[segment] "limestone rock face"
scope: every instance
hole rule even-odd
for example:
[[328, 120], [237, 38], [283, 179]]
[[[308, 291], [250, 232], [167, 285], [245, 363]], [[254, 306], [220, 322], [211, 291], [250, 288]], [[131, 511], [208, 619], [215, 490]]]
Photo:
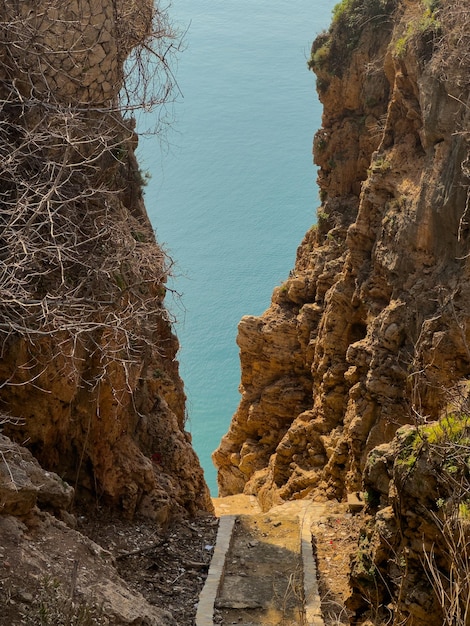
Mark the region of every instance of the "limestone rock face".
[[[142, 197], [142, 177], [134, 155], [137, 143], [131, 111], [123, 100], [124, 62], [147, 50], [167, 32], [165, 19], [150, 0], [140, 2], [115, 0], [31, 1], [0, 1], [1, 30], [0, 141], [2, 153], [0, 168], [1, 191], [0, 356], [0, 423], [11, 440], [25, 444], [46, 470], [56, 473], [75, 488], [76, 499], [120, 507], [125, 515], [143, 514], [165, 525], [171, 515], [212, 508], [202, 471], [185, 428], [185, 396], [176, 358], [178, 345], [164, 301], [166, 280], [171, 263], [155, 240]], [[31, 503], [40, 496], [31, 480]], [[142, 77], [138, 73], [133, 74], [132, 90]]]
[[[280, 500], [307, 496], [343, 498], [347, 492], [359, 489], [368, 452], [391, 439], [399, 426], [417, 419], [436, 418], [445, 401], [445, 391], [470, 374], [470, 319], [468, 210], [469, 186], [469, 72], [458, 58], [467, 59], [469, 14], [467, 1], [461, 12], [454, 1], [434, 10], [417, 1], [356, 1], [338, 14], [329, 30], [313, 43], [310, 65], [317, 74], [317, 87], [324, 106], [323, 124], [313, 141], [322, 201], [316, 226], [311, 228], [298, 248], [296, 265], [285, 283], [274, 290], [270, 308], [259, 318], [242, 318], [239, 328], [242, 401], [214, 457], [221, 495], [243, 492], [257, 495], [265, 509]], [[452, 46], [459, 36], [462, 44], [457, 53]]]

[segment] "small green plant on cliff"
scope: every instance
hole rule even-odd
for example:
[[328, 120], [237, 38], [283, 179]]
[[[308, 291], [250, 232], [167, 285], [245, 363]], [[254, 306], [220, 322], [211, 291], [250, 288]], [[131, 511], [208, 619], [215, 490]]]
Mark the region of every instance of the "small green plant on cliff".
[[425, 9], [419, 17], [413, 20], [408, 24], [404, 33], [395, 41], [395, 55], [399, 58], [403, 58], [407, 52], [412, 41], [416, 41], [426, 33], [435, 33], [439, 30], [440, 26], [437, 9], [437, 4], [433, 2], [424, 2]]
[[310, 58], [307, 64], [310, 70], [318, 71], [326, 67], [330, 53], [330, 48], [331, 40], [330, 35], [327, 31], [323, 31], [315, 40], [312, 45]]
[[312, 54], [309, 64], [310, 69], [320, 69], [324, 67], [329, 57], [330, 52], [330, 48], [328, 44], [325, 44], [319, 48]]
[[352, 564], [355, 576], [360, 576], [363, 581], [373, 584], [374, 582], [377, 571], [372, 558], [373, 549], [370, 540], [366, 534], [360, 536], [358, 547], [353, 557], [353, 562]]
[[372, 162], [369, 170], [369, 174], [372, 173], [378, 173], [383, 174], [388, 172], [391, 168], [391, 162], [389, 158], [384, 156], [385, 155], [381, 155], [376, 157], [374, 161]]
[[402, 445], [401, 450], [397, 458], [397, 464], [404, 465], [411, 469], [415, 466], [423, 441], [418, 429], [409, 429], [402, 441]]
[[408, 27], [408, 28], [404, 35], [403, 35], [399, 38], [397, 40], [395, 44], [395, 54], [398, 58], [402, 58], [404, 57], [407, 50], [408, 43], [410, 36], [408, 32], [409, 26]]
[[341, 76], [346, 67], [352, 51], [356, 48], [361, 36], [362, 30], [370, 23], [382, 25], [390, 20], [390, 15], [395, 5], [395, 0], [342, 0], [334, 6], [332, 13], [332, 21], [328, 32], [324, 32], [317, 37], [312, 46], [311, 56], [307, 67], [317, 72]]
[[402, 449], [397, 459], [398, 463], [412, 468], [415, 464], [423, 450], [431, 448], [441, 457], [442, 468], [450, 474], [457, 474], [462, 467], [462, 463], [470, 469], [470, 416], [465, 412], [452, 412], [433, 423], [419, 426], [409, 430], [402, 442]]
[[354, 0], [342, 0], [333, 7], [332, 14], [333, 18], [333, 22], [337, 21], [343, 16], [351, 12], [354, 5]]
[[445, 416], [439, 421], [429, 425], [424, 426], [420, 429], [422, 436], [426, 438], [427, 442], [432, 445], [441, 445], [448, 446], [453, 443], [463, 446], [470, 446], [470, 416], [465, 413], [454, 412]]
[[333, 18], [332, 23], [333, 27], [337, 25], [345, 27], [351, 31], [360, 29], [370, 22], [381, 18], [388, 17], [394, 3], [389, 0], [343, 0], [335, 5], [332, 12]]
[[384, 13], [387, 9], [387, 5], [390, 4], [387, 0], [342, 0], [333, 7], [332, 15], [333, 17], [333, 24], [340, 22], [342, 19], [351, 29], [362, 22]]
[[326, 149], [328, 145], [328, 141], [326, 133], [321, 134], [317, 133], [314, 140], [314, 147], [316, 151], [322, 152]]
[[328, 220], [330, 216], [328, 212], [322, 209], [318, 209], [317, 214], [317, 216], [318, 220], [325, 221], [327, 221]]
[[467, 502], [460, 502], [458, 508], [459, 516], [462, 520], [469, 521], [470, 519], [470, 502], [466, 501]]

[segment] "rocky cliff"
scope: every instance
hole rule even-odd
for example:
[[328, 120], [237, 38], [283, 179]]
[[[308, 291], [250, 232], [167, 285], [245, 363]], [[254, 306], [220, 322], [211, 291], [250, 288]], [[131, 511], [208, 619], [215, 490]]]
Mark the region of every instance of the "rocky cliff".
[[299, 247], [295, 267], [284, 284], [274, 290], [270, 308], [260, 317], [245, 316], [239, 324], [238, 341], [241, 363], [241, 401], [228, 431], [214, 455], [221, 495], [242, 492], [257, 495], [264, 508], [283, 500], [305, 497], [343, 499], [348, 492], [360, 490], [367, 456], [375, 447], [390, 441], [400, 425], [437, 419], [451, 390], [470, 374], [470, 322], [468, 201], [469, 197], [469, 2], [418, 0], [344, 0], [335, 7], [331, 28], [315, 40], [309, 65], [317, 75], [317, 89], [324, 108], [322, 127], [315, 135], [314, 150], [322, 201], [316, 226], [312, 227]]
[[142, 177], [133, 154], [137, 143], [132, 116], [133, 107], [163, 103], [168, 96], [168, 84], [144, 74], [148, 65], [159, 58], [159, 44], [169, 52], [177, 43], [164, 12], [153, 10], [153, 2], [136, 2], [77, 0], [65, 3], [54, 0], [38, 2], [5, 0], [1, 3], [2, 77], [0, 86], [1, 212], [2, 265], [0, 282], [1, 406], [4, 433], [27, 446], [45, 468], [56, 472], [76, 489], [76, 499], [90, 497], [97, 502], [117, 506], [130, 518], [137, 512], [164, 522], [172, 513], [212, 508], [203, 475], [185, 428], [185, 397], [176, 359], [178, 347], [163, 300], [170, 262], [156, 242], [142, 199]]
[[171, 262], [157, 243], [144, 206], [142, 191], [144, 181], [135, 158], [134, 108], [164, 104], [171, 96], [169, 56], [179, 43], [165, 13], [148, 0], [140, 2], [117, 0], [1, 0], [0, 5], [0, 209], [0, 429], [0, 600], [2, 620], [12, 624], [176, 624], [171, 614], [155, 607], [150, 593], [150, 603], [120, 579], [113, 556], [80, 533], [98, 514], [100, 531], [114, 548], [137, 536], [140, 542], [164, 535], [173, 520], [213, 509], [202, 471], [185, 428], [185, 396], [176, 358], [178, 345], [164, 301]]
[[354, 624], [370, 620], [374, 623], [401, 623], [419, 626], [440, 626], [444, 624], [466, 625], [470, 617], [469, 609], [470, 535], [468, 496], [470, 485], [468, 466], [470, 451], [468, 389], [466, 384], [447, 406], [439, 422], [418, 426], [403, 426], [392, 442], [377, 447], [369, 455], [364, 474], [364, 484], [368, 506], [358, 543], [351, 555], [350, 595], [346, 603]]

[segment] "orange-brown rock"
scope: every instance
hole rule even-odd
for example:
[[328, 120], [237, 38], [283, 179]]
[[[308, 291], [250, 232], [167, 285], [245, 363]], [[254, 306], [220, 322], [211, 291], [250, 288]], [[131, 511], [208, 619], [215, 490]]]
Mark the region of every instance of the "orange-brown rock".
[[423, 3], [418, 0], [375, 0], [371, 2], [343, 2], [328, 33], [321, 34], [313, 44], [310, 65], [317, 74], [317, 87], [324, 106], [323, 125], [314, 138], [314, 153], [322, 199], [317, 225], [308, 232], [298, 250], [295, 268], [284, 284], [274, 290], [270, 308], [259, 318], [243, 318], [239, 327], [242, 400], [229, 429], [214, 455], [221, 495], [242, 492], [256, 494], [265, 509], [280, 500], [307, 496], [343, 498], [348, 491], [359, 490], [367, 454], [375, 447], [390, 440], [399, 426], [423, 418], [437, 418], [448, 389], [470, 374], [470, 322], [468, 202], [470, 181], [468, 136], [469, 106], [468, 43], [469, 3]]
[[75, 518], [67, 512], [73, 496], [73, 489], [53, 472], [43, 470], [30, 452], [0, 434], [0, 535], [2, 539], [0, 547], [0, 596], [2, 600], [2, 621], [14, 624], [37, 624], [44, 620], [55, 623], [71, 623], [83, 619], [100, 626], [112, 623], [116, 625], [137, 624], [152, 626], [174, 626], [175, 622], [169, 613], [160, 610], [145, 600], [143, 596], [130, 588], [118, 574], [113, 555], [77, 531]]
[[[55, 472], [75, 488], [76, 498], [119, 507], [129, 518], [138, 513], [165, 524], [173, 513], [213, 509], [202, 471], [185, 427], [185, 396], [176, 358], [178, 344], [164, 300], [169, 262], [157, 243], [143, 203], [142, 178], [134, 154], [137, 141], [122, 92], [125, 59], [136, 45], [147, 51], [167, 33], [165, 13], [157, 13], [151, 0], [139, 2], [76, 0], [66, 3], [56, 0], [14, 2], [6, 0], [0, 3], [2, 64], [0, 92], [1, 196], [0, 354], [0, 421], [9, 437], [27, 446], [44, 468]], [[134, 71], [131, 90], [141, 86], [141, 77]], [[154, 16], [160, 26], [156, 36]]]
[[467, 499], [469, 484], [466, 463], [468, 456], [468, 384], [460, 386], [460, 398], [456, 394], [438, 422], [419, 426], [407, 425], [398, 430], [392, 442], [377, 447], [369, 454], [364, 473], [364, 485], [367, 503], [366, 522], [361, 529], [360, 544], [351, 556], [350, 595], [346, 603], [355, 623], [386, 620], [393, 614], [395, 620], [420, 626], [438, 626], [457, 618], [464, 622], [468, 604], [468, 561], [469, 557]]

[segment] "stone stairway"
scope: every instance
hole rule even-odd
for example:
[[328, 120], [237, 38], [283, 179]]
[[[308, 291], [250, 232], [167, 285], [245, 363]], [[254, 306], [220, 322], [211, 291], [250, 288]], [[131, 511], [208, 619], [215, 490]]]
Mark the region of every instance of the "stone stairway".
[[254, 497], [237, 495], [213, 500], [220, 521], [219, 531], [209, 574], [200, 597], [196, 619], [196, 626], [205, 626], [237, 624], [244, 626], [323, 626], [317, 582], [315, 561], [312, 553], [310, 528], [313, 521], [320, 518], [324, 512], [324, 505], [303, 501], [289, 502], [262, 514]]

